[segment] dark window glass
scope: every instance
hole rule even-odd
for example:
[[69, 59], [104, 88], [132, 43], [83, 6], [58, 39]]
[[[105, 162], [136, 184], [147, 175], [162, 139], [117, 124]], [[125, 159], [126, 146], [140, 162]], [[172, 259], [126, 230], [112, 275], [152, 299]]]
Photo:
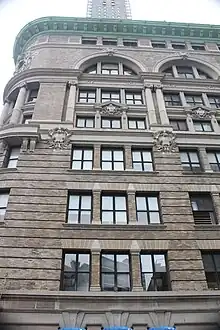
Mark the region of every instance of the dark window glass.
[[91, 170], [93, 166], [93, 149], [91, 148], [73, 148], [72, 157], [72, 169], [79, 170]]
[[208, 97], [210, 105], [212, 108], [220, 108], [220, 96], [209, 95]]
[[92, 65], [94, 66], [91, 66], [84, 71], [85, 73], [92, 74], [97, 74], [97, 65]]
[[192, 171], [201, 172], [201, 167], [199, 158], [198, 153], [196, 150], [182, 150], [181, 152], [180, 150], [180, 155], [182, 166], [185, 171]]
[[159, 253], [153, 253], [155, 254], [147, 253], [141, 253], [140, 257], [141, 261], [141, 277], [143, 289], [146, 291], [167, 291], [169, 290], [168, 281], [168, 277], [165, 254]]
[[209, 194], [190, 194], [191, 205], [192, 207], [195, 224], [201, 225], [208, 224], [216, 224], [216, 219], [213, 205], [211, 197]]
[[117, 63], [103, 63], [101, 67], [101, 72], [102, 74], [111, 75], [118, 75], [119, 73], [119, 67]]
[[102, 170], [120, 170], [118, 171], [124, 170], [124, 153], [123, 149], [102, 149], [101, 154], [101, 166]]
[[189, 104], [191, 106], [199, 106], [204, 105], [203, 98], [202, 100], [202, 95], [195, 95], [185, 94], [185, 98], [188, 105]]
[[128, 125], [129, 129], [146, 129], [146, 122], [144, 118], [136, 118], [138, 119], [132, 118], [128, 118]]
[[193, 71], [191, 67], [186, 67], [180, 66], [178, 67], [177, 65], [177, 69], [178, 75], [179, 77], [184, 78], [193, 79], [194, 77]]
[[16, 168], [17, 166], [18, 158], [20, 154], [20, 147], [14, 147], [9, 150], [9, 155], [7, 159], [7, 166], [5, 167], [10, 168]]
[[94, 121], [95, 123], [94, 117], [77, 117], [77, 122], [76, 126], [79, 128], [94, 128]]
[[155, 48], [166, 48], [166, 44], [163, 42], [152, 42], [152, 47]]
[[102, 89], [101, 96], [101, 101], [102, 103], [110, 101], [116, 102], [120, 102], [120, 92], [118, 91], [103, 91]]
[[123, 65], [123, 74], [126, 75], [136, 75], [136, 73], [131, 69]]
[[202, 132], [212, 132], [213, 130], [211, 122], [207, 121], [194, 121], [194, 125], [195, 131]]
[[40, 88], [35, 88], [37, 89], [31, 89], [29, 92], [28, 98], [28, 102], [32, 102], [36, 101], [38, 95], [39, 89]]
[[23, 117], [22, 124], [29, 124], [29, 122], [32, 118], [32, 114], [24, 114]]
[[203, 263], [206, 277], [207, 285], [208, 283], [208, 288], [212, 290], [219, 290], [220, 288], [220, 253], [218, 252], [203, 252], [202, 255]]
[[205, 46], [201, 44], [191, 44], [191, 46], [193, 49], [194, 50], [199, 50], [197, 51], [204, 50], [205, 50]]
[[5, 192], [0, 192], [0, 221], [3, 221], [5, 216], [7, 205], [8, 203], [9, 193]]
[[133, 169], [139, 171], [144, 171], [149, 172], [153, 171], [153, 165], [152, 158], [152, 154], [150, 150], [138, 150], [134, 149], [133, 151], [132, 149], [132, 159]]
[[124, 39], [123, 44], [125, 47], [137, 47], [138, 45], [137, 41], [125, 41]]
[[187, 125], [185, 120], [172, 120], [174, 119], [170, 120], [170, 123], [174, 130], [177, 131], [186, 131], [188, 130]]
[[96, 39], [82, 38], [82, 44], [92, 45], [96, 45], [97, 40]]
[[204, 72], [198, 69], [197, 70], [197, 71], [201, 79], [210, 79], [210, 76]]
[[121, 127], [121, 118], [109, 118], [106, 117], [102, 118], [102, 128], [111, 129], [120, 129]]
[[143, 104], [143, 102], [142, 93], [140, 92], [130, 92], [126, 91], [125, 94], [126, 100], [126, 104], [137, 105]]
[[125, 253], [118, 254], [112, 253], [101, 253], [101, 287], [103, 291], [131, 291], [130, 270], [130, 261], [129, 254]]
[[90, 194], [70, 194], [69, 196], [68, 209], [68, 216], [67, 221], [68, 223], [77, 224], [77, 223], [84, 224], [90, 224], [91, 222], [92, 210], [91, 212], [92, 206], [92, 198]]
[[208, 151], [207, 153], [209, 161], [211, 167], [214, 172], [219, 172], [220, 170], [220, 151]]
[[138, 224], [143, 225], [153, 224], [157, 224], [161, 222], [160, 217], [159, 207], [158, 198], [156, 195], [138, 195], [137, 193], [136, 198], [136, 206], [137, 218]]
[[174, 75], [173, 76], [173, 71], [172, 67], [166, 69], [162, 72], [166, 74], [164, 75], [167, 77], [173, 77]]
[[69, 252], [64, 254], [63, 267], [62, 274], [61, 289], [65, 291], [89, 291], [90, 281], [90, 254], [88, 253]]
[[118, 195], [103, 195], [102, 198], [102, 216], [101, 216], [103, 225], [104, 224], [127, 224], [127, 203], [126, 196]]
[[185, 44], [177, 43], [173, 43], [172, 45], [173, 49], [185, 49], [186, 48]]
[[168, 107], [181, 106], [181, 102], [179, 94], [164, 94], [165, 105]]
[[78, 101], [81, 103], [95, 103], [96, 101], [96, 91], [94, 90], [80, 90], [79, 93], [79, 97]]
[[103, 39], [103, 45], [110, 45], [117, 46], [117, 40], [113, 40], [112, 38], [112, 40], [108, 39]]

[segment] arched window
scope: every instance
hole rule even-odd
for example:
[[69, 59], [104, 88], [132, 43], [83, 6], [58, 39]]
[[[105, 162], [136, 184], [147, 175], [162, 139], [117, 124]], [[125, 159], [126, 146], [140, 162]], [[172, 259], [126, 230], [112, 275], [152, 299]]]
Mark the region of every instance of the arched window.
[[177, 65], [173, 65], [161, 71], [166, 75], [164, 76], [171, 77], [181, 78], [190, 79], [212, 79], [209, 75], [202, 70], [197, 68], [198, 67], [192, 66]]
[[121, 62], [114, 62], [100, 61], [93, 65], [88, 67], [89, 68], [85, 69], [84, 73], [91, 74], [95, 74], [114, 75], [136, 75], [136, 74], [132, 69], [125, 65]]

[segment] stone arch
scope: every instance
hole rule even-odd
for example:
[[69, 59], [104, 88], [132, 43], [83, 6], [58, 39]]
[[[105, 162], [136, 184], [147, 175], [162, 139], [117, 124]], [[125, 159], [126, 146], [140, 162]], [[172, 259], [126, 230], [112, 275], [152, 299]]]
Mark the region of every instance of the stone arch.
[[163, 59], [156, 63], [156, 64], [153, 69], [153, 72], [160, 72], [165, 69], [166, 69], [174, 64], [188, 66], [193, 65], [197, 67], [199, 69], [203, 71], [207, 74], [213, 79], [217, 79], [220, 75], [220, 71], [217, 67], [202, 59], [203, 60], [196, 58], [189, 56], [191, 55], [185, 54], [184, 53], [179, 55], [174, 56], [170, 56]]
[[98, 62], [97, 61], [97, 60], [116, 61], [121, 61], [138, 75], [139, 72], [146, 72], [146, 68], [138, 61], [135, 59], [129, 57], [129, 56], [116, 52], [113, 50], [107, 50], [102, 52], [101, 52], [90, 55], [83, 58], [78, 61], [75, 65], [75, 69], [78, 69], [83, 71], [90, 66]]

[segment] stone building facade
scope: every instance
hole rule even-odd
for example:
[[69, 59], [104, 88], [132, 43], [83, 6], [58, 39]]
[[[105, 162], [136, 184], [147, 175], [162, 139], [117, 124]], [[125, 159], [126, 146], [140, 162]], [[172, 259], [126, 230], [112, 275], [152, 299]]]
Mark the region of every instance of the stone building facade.
[[220, 73], [219, 28], [213, 26], [134, 21], [124, 21], [53, 17], [47, 17], [31, 22], [21, 30], [16, 39], [14, 48], [15, 72], [4, 90], [4, 106], [0, 120], [0, 173], [0, 241], [1, 313], [5, 326], [10, 325], [12, 330], [54, 330], [60, 327], [74, 327], [98, 330], [102, 327], [125, 326], [138, 330], [161, 326], [175, 326], [177, 330], [218, 330], [220, 325], [220, 195], [220, 127], [220, 88], [219, 77]]

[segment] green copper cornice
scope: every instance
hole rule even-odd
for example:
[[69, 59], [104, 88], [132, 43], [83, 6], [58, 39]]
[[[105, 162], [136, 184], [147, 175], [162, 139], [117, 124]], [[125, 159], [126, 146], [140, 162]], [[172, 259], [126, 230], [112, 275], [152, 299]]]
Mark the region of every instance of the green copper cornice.
[[24, 51], [27, 44], [32, 38], [42, 34], [52, 33], [67, 34], [90, 34], [94, 36], [103, 35], [120, 36], [130, 38], [144, 37], [158, 39], [169, 39], [179, 41], [184, 39], [197, 41], [198, 42], [220, 42], [220, 26], [215, 25], [197, 24], [178, 23], [168, 22], [143, 21], [127, 20], [94, 19], [69, 17], [44, 17], [35, 20], [27, 24], [20, 32], [16, 38], [13, 53], [15, 61], [20, 54]]

